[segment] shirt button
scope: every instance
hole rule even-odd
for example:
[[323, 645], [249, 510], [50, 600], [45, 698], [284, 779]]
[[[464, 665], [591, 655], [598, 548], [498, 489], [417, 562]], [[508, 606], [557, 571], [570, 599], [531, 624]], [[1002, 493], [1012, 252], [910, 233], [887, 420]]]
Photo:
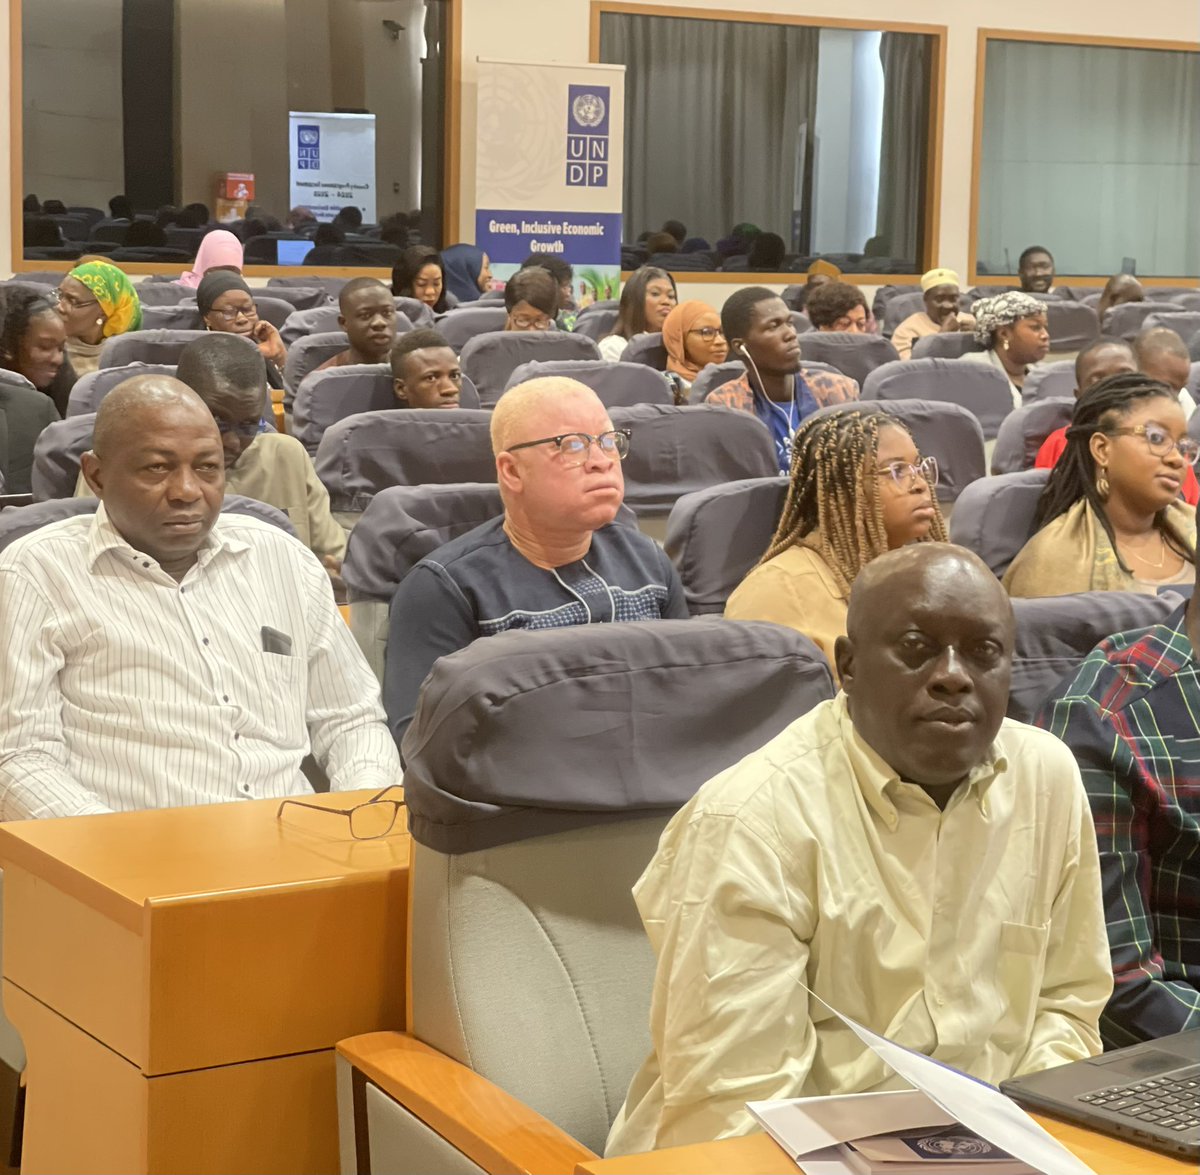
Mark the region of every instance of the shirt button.
[[235, 733], [233, 737], [234, 737], [234, 741], [236, 741], [240, 740], [240, 734], [236, 733]]
[[202, 641], [203, 645], [207, 646], [210, 642], [209, 643], [209, 638], [203, 638]]
[[945, 998], [940, 995], [936, 997], [936, 1005], [939, 1007], [943, 1007], [945, 1004]]
[[147, 561], [142, 563], [144, 568], [149, 568], [151, 564]]
[[244, 794], [249, 795], [251, 791], [251, 787], [248, 783], [244, 783], [239, 786], [239, 790]]

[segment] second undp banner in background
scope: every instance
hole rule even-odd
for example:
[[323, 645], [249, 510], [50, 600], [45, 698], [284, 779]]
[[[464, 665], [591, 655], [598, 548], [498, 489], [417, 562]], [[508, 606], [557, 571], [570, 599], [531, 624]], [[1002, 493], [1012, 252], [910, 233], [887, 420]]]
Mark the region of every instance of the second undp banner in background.
[[489, 255], [493, 274], [504, 282], [531, 253], [537, 252], [560, 256], [574, 267], [574, 297], [579, 306], [619, 296], [623, 152], [624, 66], [526, 64], [479, 60], [476, 172], [476, 245]]

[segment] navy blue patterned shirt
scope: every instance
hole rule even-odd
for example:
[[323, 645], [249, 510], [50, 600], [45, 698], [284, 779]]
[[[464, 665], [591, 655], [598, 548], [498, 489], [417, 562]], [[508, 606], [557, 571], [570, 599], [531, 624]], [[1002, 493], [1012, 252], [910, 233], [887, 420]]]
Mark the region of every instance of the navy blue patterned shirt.
[[475, 639], [515, 629], [545, 629], [587, 624], [688, 618], [682, 584], [661, 546], [631, 526], [616, 523], [594, 532], [589, 553], [580, 561], [550, 570], [537, 567], [517, 551], [504, 531], [502, 518], [487, 523], [450, 542], [419, 562], [400, 584], [391, 605], [384, 683], [384, 705], [398, 745], [414, 714], [421, 686], [437, 659], [467, 646]]

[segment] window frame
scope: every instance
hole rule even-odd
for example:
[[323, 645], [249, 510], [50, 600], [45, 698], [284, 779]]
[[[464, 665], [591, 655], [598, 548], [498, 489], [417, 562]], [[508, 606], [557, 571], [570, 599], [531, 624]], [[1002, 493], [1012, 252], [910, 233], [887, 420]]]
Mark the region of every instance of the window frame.
[[[9, 267], [17, 279], [21, 273], [54, 271], [69, 272], [78, 262], [29, 260], [24, 257], [24, 213], [23, 56], [23, 0], [9, 0], [9, 87], [11, 235]], [[446, 113], [443, 142], [444, 155], [442, 205], [442, 228], [445, 241], [457, 240], [459, 206], [462, 92], [462, 0], [446, 0], [448, 15], [448, 58], [446, 72]], [[248, 278], [291, 277], [317, 277], [346, 278], [372, 276], [391, 282], [391, 268], [379, 267], [250, 265], [242, 270]], [[187, 270], [189, 263], [122, 262], [119, 267], [131, 276], [177, 275]]]
[[[1200, 53], [1200, 41], [1193, 42], [1156, 39], [1131, 39], [1123, 37], [1056, 33], [981, 27], [978, 31], [975, 82], [976, 87], [973, 131], [968, 244], [968, 275], [970, 285], [993, 284], [1006, 279], [1015, 280], [1015, 275], [982, 274], [978, 273], [978, 253], [982, 144], [986, 82], [986, 65], [988, 45], [992, 40], [1050, 45], [1071, 45]], [[1056, 272], [1055, 281], [1065, 285], [1102, 289], [1111, 276], [1079, 275]], [[1200, 277], [1193, 275], [1141, 277], [1137, 280], [1144, 286], [1200, 286]]]
[[[857, 285], [886, 285], [919, 281], [921, 274], [935, 267], [940, 248], [943, 148], [945, 115], [947, 44], [948, 28], [944, 25], [909, 22], [839, 18], [764, 12], [730, 12], [729, 8], [713, 9], [609, 0], [590, 0], [589, 62], [599, 63], [601, 15], [620, 14], [730, 22], [907, 33], [929, 36], [932, 42], [931, 85], [925, 166], [925, 188], [927, 195], [922, 214], [921, 251], [914, 274], [846, 273], [845, 279]], [[749, 277], [762, 284], [797, 284], [805, 275], [801, 272], [770, 273], [741, 271], [702, 272], [689, 270], [671, 272], [677, 284], [739, 284]], [[623, 270], [622, 279], [626, 280], [630, 273]]]

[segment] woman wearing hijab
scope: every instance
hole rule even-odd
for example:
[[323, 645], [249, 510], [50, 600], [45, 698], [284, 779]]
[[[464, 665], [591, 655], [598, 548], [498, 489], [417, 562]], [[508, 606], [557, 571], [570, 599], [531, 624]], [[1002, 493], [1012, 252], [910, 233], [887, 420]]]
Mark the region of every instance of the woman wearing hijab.
[[67, 335], [66, 351], [75, 375], [80, 376], [98, 370], [100, 353], [104, 340], [140, 328], [142, 321], [140, 300], [128, 276], [116, 266], [106, 261], [94, 260], [78, 266], [63, 278], [55, 293], [59, 313], [63, 319]]
[[728, 345], [722, 331], [719, 313], [707, 304], [697, 300], [688, 300], [671, 308], [662, 325], [663, 344], [668, 353], [667, 374], [674, 387], [676, 403], [687, 403], [691, 387], [703, 366], [725, 362], [728, 355]]
[[971, 307], [976, 320], [975, 339], [987, 349], [982, 352], [972, 352], [962, 356], [960, 361], [990, 364], [1008, 378], [1015, 408], [1020, 407], [1024, 380], [1030, 367], [1044, 359], [1049, 350], [1049, 337], [1045, 303], [1021, 291], [1009, 291], [995, 297], [978, 301]]
[[240, 275], [243, 268], [243, 245], [233, 233], [226, 230], [213, 230], [202, 238], [194, 263], [194, 268], [184, 273], [177, 284], [193, 289], [197, 288], [205, 275], [212, 270], [232, 271]]
[[474, 245], [456, 244], [445, 249], [441, 254], [446, 286], [460, 304], [478, 300], [481, 294], [490, 288], [492, 277], [488, 255]]
[[214, 270], [205, 275], [197, 289], [197, 304], [206, 330], [240, 335], [255, 343], [266, 362], [268, 382], [272, 388], [283, 388], [282, 368], [286, 360], [286, 350], [278, 330], [270, 323], [259, 319], [251, 290], [241, 276], [228, 270]]

